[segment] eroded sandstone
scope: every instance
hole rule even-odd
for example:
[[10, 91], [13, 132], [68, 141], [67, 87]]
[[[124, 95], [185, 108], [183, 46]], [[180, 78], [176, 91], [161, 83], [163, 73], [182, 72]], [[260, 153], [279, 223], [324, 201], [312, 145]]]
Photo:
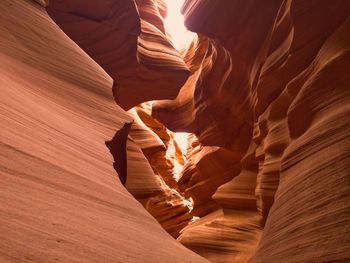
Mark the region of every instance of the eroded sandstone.
[[[186, 0], [183, 9], [186, 26], [198, 36], [180, 54], [174, 47], [163, 21], [168, 11], [164, 0], [108, 1], [57, 0], [43, 1], [3, 1], [0, 5], [1, 23], [5, 25], [0, 32], [2, 65], [1, 74], [4, 88], [1, 104], [5, 113], [1, 115], [5, 127], [1, 132], [1, 172], [4, 178], [1, 211], [5, 215], [1, 233], [6, 233], [0, 246], [6, 261], [38, 261], [42, 260], [126, 262], [205, 262], [205, 258], [213, 262], [345, 262], [350, 261], [350, 181], [349, 176], [350, 92], [349, 88], [350, 48], [350, 5], [348, 0], [324, 1], [280, 0], [272, 1]], [[190, 132], [187, 152], [181, 152], [172, 132]], [[153, 216], [165, 230], [180, 242], [171, 239], [149, 214]], [[112, 158], [104, 144], [105, 140], [114, 158], [114, 168]], [[46, 6], [52, 22], [42, 6]], [[184, 248], [180, 243], [201, 256]]]

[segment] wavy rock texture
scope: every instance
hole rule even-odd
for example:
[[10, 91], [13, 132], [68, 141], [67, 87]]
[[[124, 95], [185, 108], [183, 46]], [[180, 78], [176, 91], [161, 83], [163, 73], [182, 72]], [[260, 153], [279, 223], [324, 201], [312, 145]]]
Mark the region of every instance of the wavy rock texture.
[[49, 4], [49, 0], [33, 0], [38, 3], [44, 7], [47, 7]]
[[[0, 44], [2, 93], [1, 102], [1, 162], [0, 171], [3, 177], [1, 197], [1, 260], [5, 262], [19, 261], [110, 262], [200, 262], [207, 261], [186, 249], [168, 235], [157, 223], [185, 246], [213, 262], [350, 262], [350, 138], [350, 76], [350, 4], [348, 0], [325, 1], [277, 0], [270, 1], [202, 0], [186, 0], [183, 7], [187, 28], [199, 34], [180, 55], [173, 47], [163, 22], [168, 10], [163, 0], [121, 0], [115, 1], [51, 0], [47, 9], [49, 14], [74, 43], [56, 26], [43, 9], [49, 1], [15, 1], [3, 0], [0, 5]], [[191, 132], [186, 157], [182, 155], [171, 131]], [[114, 99], [126, 112], [113, 103], [112, 86]]]
[[112, 165], [112, 158], [103, 142], [112, 138], [114, 133], [132, 120], [131, 116], [115, 104], [112, 94], [112, 79], [54, 24], [43, 8], [32, 1], [14, 0], [3, 0], [0, 4], [0, 74], [1, 90], [0, 103], [1, 107], [0, 158], [1, 189], [0, 194], [0, 262], [164, 262], [170, 259], [175, 262], [207, 262], [171, 238], [126, 190], [120, 183]]
[[232, 152], [220, 147], [204, 146], [198, 143], [197, 139], [192, 139], [192, 145], [193, 147], [188, 154], [188, 156], [179, 181], [179, 186], [181, 193], [183, 193], [185, 197], [193, 199], [194, 205], [194, 209], [191, 213], [196, 216], [202, 216], [213, 210], [217, 209], [218, 207], [211, 197], [216, 191], [219, 186], [228, 181], [239, 171], [240, 165], [234, 162], [236, 157]]
[[128, 169], [126, 187], [144, 206], [150, 214], [154, 216], [163, 227], [166, 230], [174, 237], [178, 237], [180, 231], [194, 219], [190, 213], [192, 209], [191, 200], [187, 200], [179, 192], [179, 185], [178, 181], [184, 162], [184, 158], [181, 151], [174, 139], [173, 134], [160, 123], [151, 117], [151, 105], [144, 104], [134, 108], [130, 112], [135, 120], [130, 130], [127, 150], [128, 162]]
[[[350, 67], [349, 52], [350, 31], [349, 22], [350, 5], [348, 1], [271, 1], [267, 3], [259, 1], [221, 1], [187, 0], [183, 7], [187, 25], [190, 30], [200, 33], [198, 37], [184, 53], [184, 59], [192, 74], [174, 101], [161, 101], [154, 104], [153, 115], [173, 130], [194, 132], [203, 147], [223, 147], [234, 156], [231, 163], [241, 163], [241, 172], [233, 172], [231, 181], [220, 186], [213, 197], [220, 209], [204, 216], [194, 224], [185, 228], [178, 239], [188, 247], [214, 262], [324, 262], [337, 261], [346, 262], [350, 260], [350, 213], [349, 154], [350, 147], [349, 132], [349, 112], [350, 106], [349, 77], [345, 70]], [[203, 188], [214, 185], [205, 182], [215, 181], [216, 173], [188, 173], [185, 168], [183, 175], [186, 181], [202, 178], [195, 183]], [[185, 163], [185, 167], [193, 165], [192, 170], [197, 172], [199, 164]], [[198, 191], [205, 201], [207, 197], [204, 192]], [[200, 161], [211, 167], [209, 163], [200, 157]], [[221, 170], [229, 169], [227, 163]], [[192, 186], [182, 189], [188, 192]]]
[[[114, 80], [113, 94], [116, 102], [126, 109], [148, 100], [174, 98], [189, 75], [187, 67], [182, 58], [173, 47], [170, 38], [165, 30], [163, 20], [167, 12], [165, 2], [161, 1], [104, 1], [90, 1], [87, 5], [86, 1], [62, 1], [52, 0], [47, 9], [50, 15], [66, 33], [96, 61], [101, 65]], [[161, 124], [154, 120], [144, 108], [140, 106], [130, 111], [134, 121], [130, 129], [130, 135], [126, 145], [127, 159], [122, 161], [124, 155], [120, 151], [120, 137], [126, 136], [117, 133], [112, 141], [107, 144], [115, 160], [114, 166], [126, 187], [162, 225], [167, 231], [175, 237], [179, 236], [179, 231], [193, 219], [190, 214], [191, 202], [178, 193], [177, 181], [184, 161], [181, 152], [175, 143], [170, 132]]]
[[47, 11], [53, 19], [65, 32], [71, 38], [107, 72], [114, 80], [113, 94], [118, 104], [124, 109], [128, 109], [142, 102], [158, 99], [171, 99], [177, 96], [179, 89], [186, 80], [189, 74], [187, 67], [178, 53], [173, 47], [171, 42], [165, 33], [162, 18], [164, 14], [164, 3], [160, 1], [138, 1], [122, 0], [118, 1], [96, 0], [87, 1], [83, 0], [51, 0]]

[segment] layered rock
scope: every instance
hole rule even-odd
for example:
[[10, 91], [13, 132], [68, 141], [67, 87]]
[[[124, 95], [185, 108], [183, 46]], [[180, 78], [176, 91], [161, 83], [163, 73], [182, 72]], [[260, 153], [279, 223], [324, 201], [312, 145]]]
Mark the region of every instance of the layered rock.
[[47, 10], [51, 17], [64, 31], [72, 39], [114, 79], [113, 93], [116, 101], [123, 109], [128, 109], [142, 102], [158, 99], [170, 99], [175, 98], [181, 86], [186, 80], [189, 74], [188, 70], [181, 57], [173, 47], [171, 41], [165, 33], [162, 18], [164, 14], [164, 4], [160, 1], [136, 1], [124, 0], [120, 1], [96, 0], [87, 2], [83, 0], [51, 0]]
[[184, 162], [184, 157], [176, 142], [172, 133], [150, 115], [151, 104], [144, 104], [134, 108], [130, 112], [134, 119], [134, 122], [130, 130], [127, 150], [128, 168], [126, 187], [144, 206], [149, 213], [154, 216], [163, 227], [166, 230], [175, 238], [179, 236], [180, 231], [192, 221], [193, 217], [190, 213], [192, 209], [192, 200], [186, 200], [184, 196], [180, 194], [179, 187], [179, 178]]
[[[254, 0], [242, 1], [187, 0], [183, 7], [187, 28], [199, 34], [181, 55], [173, 47], [163, 22], [167, 12], [164, 0], [109, 1], [51, 0], [47, 10], [56, 23], [75, 41], [76, 45], [53, 23], [43, 9], [49, 1], [4, 1], [0, 4], [1, 38], [1, 78], [4, 88], [1, 100], [3, 130], [1, 134], [1, 172], [4, 178], [2, 197], [2, 261], [39, 261], [43, 260], [125, 262], [205, 262], [205, 260], [186, 249], [166, 234], [145, 209], [174, 237], [184, 245], [213, 262], [346, 262], [350, 260], [350, 185], [349, 181], [350, 115], [349, 69], [350, 65], [350, 5], [347, 0], [325, 1], [278, 0], [266, 2]], [[192, 133], [185, 159], [169, 130]], [[142, 206], [126, 191], [122, 184], [140, 202]], [[89, 58], [87, 54], [99, 64], [110, 76]], [[112, 97], [112, 85], [114, 99], [126, 112], [115, 104]], [[150, 100], [159, 100], [151, 103], [140, 103]]]
[[[113, 93], [116, 102], [126, 109], [148, 100], [174, 98], [189, 75], [188, 69], [177, 50], [173, 48], [171, 41], [164, 27], [163, 20], [167, 12], [165, 3], [160, 1], [119, 1], [102, 3], [98, 0], [87, 4], [83, 1], [52, 1], [47, 9], [50, 15], [67, 34], [96, 61], [101, 65], [114, 80]], [[119, 133], [108, 145], [115, 159], [115, 168], [122, 176], [122, 180], [126, 187], [164, 227], [171, 234], [177, 238], [180, 230], [192, 220], [190, 200], [185, 200], [183, 196], [178, 193], [177, 181], [184, 161], [181, 152], [171, 136], [164, 126], [153, 119], [144, 107], [139, 106], [135, 109], [131, 110], [131, 114], [134, 119], [127, 142], [127, 156], [126, 163], [122, 164], [123, 154], [117, 151], [120, 146]], [[99, 33], [95, 35], [97, 29]]]
[[[185, 245], [214, 262], [226, 262], [234, 260], [240, 262], [311, 262], [348, 261], [350, 221], [349, 179], [348, 152], [350, 148], [348, 124], [350, 99], [348, 90], [349, 80], [345, 70], [349, 65], [349, 39], [350, 33], [348, 25], [350, 6], [346, 0], [332, 3], [325, 1], [273, 1], [268, 3], [256, 1], [193, 1], [187, 0], [183, 8], [188, 28], [201, 34], [183, 56], [191, 71], [191, 76], [174, 101], [158, 102], [153, 109], [153, 115], [173, 129], [195, 133], [203, 146], [222, 146], [238, 157], [231, 162], [241, 162], [242, 170], [233, 180], [220, 187], [213, 197], [221, 209], [207, 215], [185, 229], [179, 239]], [[207, 175], [198, 184], [207, 182], [211, 175]]]
[[[342, 189], [343, 193], [337, 197], [339, 205], [330, 203], [333, 199], [329, 196], [321, 201], [332, 206], [339, 215], [338, 220], [326, 220], [320, 227], [315, 227], [318, 210], [312, 208], [320, 201], [307, 202], [303, 211], [289, 215], [291, 211], [298, 211], [295, 200], [307, 201], [302, 183], [294, 185], [292, 180], [283, 181], [284, 176], [291, 168], [285, 169], [285, 160], [294, 160], [293, 154], [285, 156], [291, 148], [297, 156], [304, 149], [304, 142], [316, 140], [322, 147], [326, 147], [326, 137], [319, 136], [322, 127], [316, 126], [318, 132], [303, 139], [303, 135], [318, 118], [324, 122], [329, 113], [324, 113], [317, 99], [316, 90], [304, 91], [307, 86], [322, 91], [329, 89], [325, 80], [321, 85], [314, 81], [322, 77], [347, 83], [341, 65], [347, 65], [347, 35], [346, 20], [349, 14], [348, 2], [339, 0], [332, 4], [326, 2], [276, 1], [265, 3], [253, 0], [242, 3], [235, 1], [223, 1], [187, 0], [183, 8], [188, 28], [199, 35], [182, 55], [191, 74], [175, 99], [155, 102], [152, 108], [152, 115], [174, 131], [186, 131], [196, 135], [198, 142], [194, 141], [180, 177], [176, 181], [170, 169], [157, 170], [167, 148], [164, 139], [150, 128], [154, 120], [146, 114], [148, 121], [136, 121], [128, 144], [130, 156], [128, 164], [130, 178], [127, 187], [161, 223], [165, 214], [187, 218], [185, 224], [176, 227], [175, 233], [163, 222], [163, 226], [176, 237], [192, 216], [200, 216], [201, 219], [185, 228], [179, 238], [180, 242], [214, 262], [239, 261], [281, 261], [287, 258], [291, 261], [328, 260], [327, 255], [340, 260], [350, 257], [346, 252], [347, 245], [334, 244], [316, 253], [316, 246], [335, 241], [336, 235], [325, 232], [321, 235], [319, 230], [326, 231], [330, 222], [340, 225], [347, 218], [349, 188], [345, 182]], [[162, 1], [135, 1], [140, 11], [140, 24], [151, 24], [162, 37], [147, 38], [149, 44], [168, 38], [161, 21], [167, 12]], [[324, 106], [331, 111], [334, 103], [333, 115], [348, 121], [346, 114], [341, 113], [338, 105], [349, 105], [348, 93], [340, 88], [334, 88], [329, 96], [331, 104]], [[286, 229], [294, 227], [293, 234], [304, 225], [300, 221], [309, 217], [311, 243], [300, 232], [293, 237]], [[159, 99], [158, 95], [140, 98], [147, 84], [143, 83], [138, 88], [139, 94], [130, 96], [140, 100], [128, 104], [125, 108], [149, 99]], [[306, 162], [314, 168], [313, 160], [318, 158], [315, 152], [310, 157], [296, 160], [291, 167], [297, 167]], [[194, 200], [194, 210], [183, 210], [183, 197]], [[161, 208], [173, 198], [173, 189], [177, 192], [175, 205], [170, 205], [168, 211]], [[132, 43], [141, 44], [143, 32], [150, 32], [140, 25], [140, 36]], [[335, 138], [341, 138], [344, 148], [348, 149], [348, 137], [335, 134]], [[281, 252], [275, 249], [284, 237], [290, 249], [279, 247]], [[115, 92], [116, 101], [123, 105], [128, 99]], [[316, 188], [324, 194], [329, 191], [325, 182]], [[348, 224], [341, 229], [334, 227], [345, 237], [349, 230]], [[337, 175], [339, 180], [345, 180], [348, 169]], [[118, 82], [123, 83], [123, 74], [114, 77]], [[149, 52], [151, 59], [140, 60], [141, 65], [153, 60]], [[337, 153], [344, 158], [345, 150], [338, 149]], [[282, 189], [291, 196], [288, 200], [283, 199], [284, 193]], [[290, 226], [290, 218], [297, 218], [295, 225]], [[316, 191], [315, 184], [309, 184], [310, 191]], [[275, 228], [280, 217], [287, 218]], [[311, 173], [306, 173], [300, 180], [308, 179]], [[108, 70], [104, 67], [112, 76], [119, 70]], [[300, 243], [304, 244], [303, 250], [297, 247]], [[129, 68], [126, 64], [121, 63], [121, 68]], [[333, 249], [338, 249], [336, 254], [330, 253]], [[134, 52], [139, 53], [141, 49], [134, 48]], [[136, 127], [143, 122], [144, 128]], [[317, 26], [312, 25], [312, 21], [317, 21]], [[338, 34], [333, 41], [332, 34]]]
[[164, 262], [170, 258], [175, 262], [207, 262], [199, 256], [185, 248], [169, 236], [158, 224], [126, 190], [119, 181], [113, 166], [113, 160], [104, 142], [111, 139], [114, 133], [133, 120], [131, 116], [115, 104], [112, 94], [112, 79], [72, 41], [58, 27], [49, 17], [41, 5], [34, 1], [4, 0], [0, 2], [0, 76], [1, 90], [0, 103], [1, 107], [0, 158], [1, 189], [0, 194], [0, 262]]
[[[290, 80], [284, 89], [259, 118], [261, 124], [268, 116], [266, 141], [270, 146], [264, 151], [270, 156], [274, 154], [279, 165], [279, 183], [275, 196], [275, 201], [268, 216], [264, 232], [253, 261], [261, 262], [261, 255], [275, 261], [282, 260], [282, 256], [287, 258], [286, 262], [293, 262], [297, 260], [301, 262], [318, 261], [318, 262], [341, 261], [345, 262], [350, 259], [349, 246], [350, 189], [349, 180], [349, 158], [347, 153], [350, 148], [349, 135], [349, 78], [345, 72], [349, 65], [349, 41], [350, 25], [349, 16], [350, 6], [346, 1], [339, 1], [335, 6], [323, 3], [313, 10], [311, 3], [303, 6], [292, 4], [289, 11], [296, 22], [294, 28], [295, 39], [290, 46], [293, 60], [301, 59], [311, 61], [300, 73]], [[323, 26], [319, 28], [312, 27], [308, 19], [326, 17], [327, 22], [322, 19]], [[306, 29], [313, 41], [307, 44], [308, 39], [298, 38]], [[298, 67], [287, 61], [285, 70]], [[263, 72], [265, 78], [271, 77], [272, 72]], [[262, 179], [270, 174], [261, 172]], [[282, 246], [277, 247], [271, 243], [279, 242]], [[275, 173], [276, 168], [272, 166], [269, 170]]]
[[179, 181], [179, 187], [184, 196], [193, 200], [194, 209], [191, 213], [196, 216], [202, 216], [213, 210], [217, 209], [218, 207], [211, 197], [216, 191], [218, 187], [231, 179], [236, 175], [240, 168], [240, 164], [233, 161], [238, 157], [231, 152], [222, 147], [204, 146], [198, 143], [197, 139], [193, 139], [191, 143], [195, 145], [189, 153]]

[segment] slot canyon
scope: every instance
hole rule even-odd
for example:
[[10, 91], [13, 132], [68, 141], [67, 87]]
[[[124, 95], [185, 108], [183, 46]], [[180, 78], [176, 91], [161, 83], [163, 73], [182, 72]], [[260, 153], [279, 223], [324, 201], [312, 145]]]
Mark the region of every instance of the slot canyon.
[[[265, 263], [350, 262], [350, 0], [94, 0], [0, 0], [0, 124], [0, 262], [60, 262], [185, 263], [210, 262]], [[175, 3], [182, 14], [169, 23]], [[185, 36], [176, 36], [182, 26]]]

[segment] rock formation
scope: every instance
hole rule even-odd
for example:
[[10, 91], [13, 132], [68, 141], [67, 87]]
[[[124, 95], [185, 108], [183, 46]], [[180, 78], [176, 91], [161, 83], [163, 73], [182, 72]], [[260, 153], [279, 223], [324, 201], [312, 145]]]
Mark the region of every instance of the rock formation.
[[167, 234], [120, 183], [113, 168], [113, 160], [105, 144], [127, 123], [132, 122], [132, 117], [115, 104], [111, 91], [112, 79], [70, 39], [60, 29], [50, 18], [43, 7], [31, 0], [3, 0], [0, 4], [0, 76], [1, 90], [0, 103], [1, 107], [0, 158], [1, 187], [0, 194], [0, 262], [163, 262], [171, 258], [173, 262], [206, 262], [206, 260], [185, 248]]
[[[83, 262], [268, 262], [350, 262], [350, 74], [350, 4], [348, 0], [318, 1], [286, 0], [263, 1], [205, 0], [186, 0], [182, 9], [187, 27], [198, 35], [181, 53], [174, 48], [163, 21], [167, 14], [167, 6], [164, 0], [49, 0], [3, 0], [0, 4], [0, 45], [2, 94], [1, 98], [0, 171], [3, 178], [0, 204], [0, 262], [39, 262], [44, 261]], [[189, 132], [187, 152], [181, 152], [172, 132]]]
[[[349, 243], [350, 221], [349, 155], [349, 76], [345, 73], [350, 64], [349, 55], [350, 28], [349, 20], [350, 6], [348, 1], [337, 1], [333, 3], [325, 1], [274, 1], [270, 2], [248, 1], [244, 4], [233, 1], [186, 1], [183, 9], [189, 29], [201, 34], [183, 56], [192, 74], [174, 101], [158, 102], [153, 109], [153, 115], [174, 130], [185, 130], [195, 133], [203, 145], [223, 147], [236, 156], [231, 158], [232, 163], [241, 162], [242, 170], [232, 175], [233, 179], [219, 188], [213, 197], [222, 210], [210, 213], [185, 229], [179, 239], [183, 244], [214, 262], [247, 262], [249, 258], [253, 262], [313, 262], [350, 261]], [[207, 181], [203, 178], [198, 184]]]
[[92, 0], [88, 2], [81, 0], [62, 0], [51, 0], [47, 9], [49, 14], [54, 20], [65, 32], [72, 39], [114, 79], [113, 93], [116, 101], [122, 108], [127, 109], [146, 101], [158, 99], [170, 99], [175, 98], [180, 88], [187, 78], [189, 74], [188, 70], [181, 57], [172, 45], [165, 33], [163, 24], [161, 20], [163, 12], [161, 1], [132, 1], [128, 0], [108, 1]]

